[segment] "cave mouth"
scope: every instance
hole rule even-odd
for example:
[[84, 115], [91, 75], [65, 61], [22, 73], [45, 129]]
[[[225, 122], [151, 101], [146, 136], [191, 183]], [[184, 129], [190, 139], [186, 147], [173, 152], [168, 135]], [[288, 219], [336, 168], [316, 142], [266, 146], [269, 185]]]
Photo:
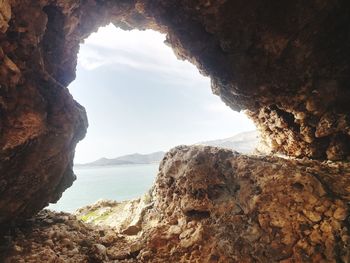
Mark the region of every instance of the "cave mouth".
[[[165, 152], [178, 145], [202, 143], [231, 148], [237, 147], [237, 151], [253, 151], [256, 140], [255, 124], [243, 113], [234, 112], [221, 101], [219, 97], [213, 95], [210, 86], [210, 79], [201, 75], [196, 67], [187, 61], [179, 60], [175, 55], [172, 49], [165, 44], [165, 35], [152, 30], [123, 30], [110, 24], [87, 37], [79, 48], [76, 79], [68, 87], [74, 99], [84, 106], [87, 112], [89, 126], [86, 136], [76, 147], [74, 172], [78, 176], [73, 185], [65, 191], [58, 202], [48, 208], [59, 211], [72, 212], [81, 207], [92, 204], [101, 199], [110, 199], [120, 201], [128, 200], [139, 197], [150, 189], [154, 181], [160, 161]], [[245, 138], [230, 139], [232, 136], [239, 133]]]
[[75, 79], [75, 72], [80, 42], [101, 26], [111, 23], [124, 29], [151, 29], [167, 34], [166, 40], [172, 47], [177, 57], [188, 60], [196, 66], [203, 75], [210, 76], [212, 91], [234, 110], [249, 110], [251, 116], [262, 132], [263, 139], [270, 139], [272, 151], [294, 157], [338, 161], [348, 160], [350, 153], [349, 87], [349, 5], [345, 0], [332, 2], [316, 1], [312, 5], [304, 4], [299, 5], [272, 3], [266, 6], [255, 0], [247, 6], [241, 1], [124, 1], [34, 1], [19, 4], [15, 1], [5, 0], [0, 7], [0, 57], [1, 61], [0, 68], [1, 159], [0, 172], [0, 222], [29, 217], [39, 211], [49, 203], [56, 202], [74, 180], [73, 161], [76, 144], [85, 136], [87, 126], [86, 111], [73, 98], [66, 87]]
[[[33, 216], [49, 203], [57, 201], [74, 180], [73, 161], [76, 145], [85, 135], [87, 127], [86, 111], [73, 98], [66, 87], [74, 80], [79, 43], [100, 26], [112, 22], [122, 28], [154, 29], [167, 34], [167, 41], [173, 48], [178, 57], [189, 60], [205, 75], [210, 76], [214, 93], [233, 109], [239, 110], [246, 109], [262, 131], [263, 136], [270, 139], [272, 151], [304, 159], [284, 160], [273, 156], [251, 157], [209, 147], [179, 147], [168, 153], [168, 159], [155, 196], [159, 202], [152, 211], [164, 222], [156, 231], [144, 232], [146, 238], [136, 238], [143, 243], [132, 243], [133, 251], [122, 251], [127, 262], [139, 257], [142, 262], [151, 262], [161, 256], [157, 262], [179, 262], [192, 259], [199, 262], [240, 260], [285, 261], [338, 261], [349, 262], [349, 210], [350, 102], [350, 69], [349, 65], [350, 39], [350, 6], [348, 0], [326, 1], [268, 1], [174, 1], [154, 0], [24, 1], [2, 0], [0, 6], [0, 221], [2, 227]], [[64, 239], [56, 225], [65, 227], [64, 232], [74, 237], [79, 236], [73, 229], [78, 227], [85, 233], [79, 251], [89, 254], [97, 250], [101, 251], [101, 231], [83, 227], [80, 223], [65, 224], [71, 216], [57, 216], [50, 217], [34, 216], [33, 220], [45, 223], [38, 229], [47, 230], [47, 237], [40, 232], [32, 231], [35, 236], [27, 243], [22, 243], [27, 231], [9, 230], [17, 236], [21, 246], [13, 246], [20, 262], [25, 252], [48, 261], [48, 241], [55, 241], [53, 232], [57, 232], [63, 244]], [[187, 217], [209, 223], [202, 227], [189, 223]], [[64, 241], [65, 248], [71, 247], [68, 257], [76, 254], [77, 248]], [[62, 260], [62, 254], [50, 251], [55, 260]], [[104, 262], [103, 258], [94, 258], [87, 255], [90, 262]], [[165, 239], [167, 227], [174, 234]], [[211, 203], [203, 196], [208, 194], [213, 198]], [[182, 224], [180, 231], [174, 227], [177, 222]], [[128, 234], [134, 234], [139, 229], [131, 228]], [[124, 242], [113, 247], [125, 248]], [[45, 245], [38, 249], [33, 243]]]

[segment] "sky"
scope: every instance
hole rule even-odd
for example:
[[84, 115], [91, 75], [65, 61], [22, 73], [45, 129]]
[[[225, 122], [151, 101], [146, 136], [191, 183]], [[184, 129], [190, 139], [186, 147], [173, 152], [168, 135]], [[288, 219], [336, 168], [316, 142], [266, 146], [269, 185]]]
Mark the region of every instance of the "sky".
[[166, 151], [177, 145], [186, 144], [192, 144], [203, 141], [219, 139], [230, 137], [240, 132], [254, 130], [256, 126], [242, 113], [234, 112], [222, 102], [218, 96], [212, 94], [210, 86], [210, 79], [201, 75], [195, 66], [187, 61], [178, 60], [170, 47], [164, 44], [165, 35], [151, 30], [141, 31], [136, 30], [125, 31], [111, 25], [99, 29], [96, 33], [91, 34], [81, 45], [78, 57], [77, 78], [69, 87], [70, 91], [75, 99], [86, 108], [89, 121], [89, 126], [86, 138], [77, 145], [75, 157], [75, 163], [84, 163], [96, 160], [102, 157], [111, 158], [133, 153], [149, 153], [157, 151]]

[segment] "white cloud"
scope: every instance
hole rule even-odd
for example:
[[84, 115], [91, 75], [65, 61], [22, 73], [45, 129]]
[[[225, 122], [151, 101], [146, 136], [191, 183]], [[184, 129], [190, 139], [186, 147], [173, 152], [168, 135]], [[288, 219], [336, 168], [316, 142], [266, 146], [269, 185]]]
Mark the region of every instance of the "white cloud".
[[[77, 80], [70, 90], [76, 99], [86, 106], [90, 124], [87, 136], [77, 147], [75, 161], [80, 162], [88, 162], [103, 156], [112, 157], [134, 152], [147, 152], [165, 150], [178, 144], [191, 144], [195, 142], [228, 137], [239, 131], [255, 129], [244, 114], [233, 111], [221, 101], [219, 97], [211, 94], [209, 78], [201, 76], [195, 66], [185, 61], [178, 60], [170, 47], [164, 45], [165, 36], [157, 32], [151, 31], [124, 31], [109, 25], [92, 34], [81, 47], [78, 58], [79, 68], [90, 71], [77, 73]], [[143, 80], [146, 88], [152, 84], [155, 88], [146, 93], [141, 91]], [[135, 81], [128, 82], [129, 78], [135, 76]], [[134, 85], [141, 89], [133, 91]], [[113, 121], [111, 121], [109, 113], [113, 114]], [[119, 90], [113, 91], [116, 85]], [[136, 93], [142, 95], [135, 98]], [[88, 75], [87, 80], [81, 79]], [[140, 73], [135, 75], [133, 71]], [[101, 88], [96, 89], [99, 84]], [[125, 93], [124, 87], [128, 89]]]
[[128, 67], [136, 70], [140, 70], [175, 76], [178, 79], [189, 81], [192, 83], [195, 81], [203, 81], [206, 77], [199, 75], [196, 67], [187, 61], [181, 61], [177, 59], [171, 48], [164, 44], [165, 35], [155, 31], [149, 30], [141, 31], [137, 30], [125, 31], [111, 24], [107, 26], [99, 29], [97, 33], [93, 33], [86, 39], [79, 52], [79, 63], [85, 70], [94, 70], [103, 66], [107, 66], [111, 69], [117, 70], [121, 67]]

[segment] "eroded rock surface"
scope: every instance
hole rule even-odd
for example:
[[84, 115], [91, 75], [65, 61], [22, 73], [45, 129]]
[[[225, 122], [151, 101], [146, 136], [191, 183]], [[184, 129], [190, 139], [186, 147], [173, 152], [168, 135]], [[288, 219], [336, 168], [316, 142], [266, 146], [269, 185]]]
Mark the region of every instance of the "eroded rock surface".
[[2, 242], [0, 260], [5, 263], [35, 263], [48, 262], [71, 263], [80, 263], [119, 262], [114, 260], [125, 260], [121, 262], [135, 262], [130, 254], [134, 250], [138, 251], [137, 245], [134, 240], [130, 240], [125, 236], [119, 234], [113, 229], [109, 227], [99, 227], [95, 225], [84, 224], [71, 214], [61, 213], [56, 213], [45, 210], [39, 213], [35, 218], [28, 220], [25, 224], [15, 229], [15, 234], [6, 235]]
[[[350, 180], [350, 165], [311, 162], [306, 165], [297, 161], [266, 157], [249, 157], [218, 148], [198, 146], [180, 146], [167, 153], [160, 166], [160, 170], [151, 197], [143, 209], [132, 209], [128, 221], [122, 216], [120, 227], [116, 224], [113, 232], [103, 223], [102, 216], [108, 226], [113, 219], [117, 222], [121, 206], [129, 205], [137, 208], [140, 201], [133, 201], [128, 204], [107, 202], [85, 208], [80, 211], [80, 217], [85, 216], [90, 208], [90, 217], [100, 218], [97, 222], [99, 226], [93, 229], [91, 225], [84, 225], [72, 216], [65, 215], [65, 222], [56, 222], [63, 216], [50, 214], [51, 219], [49, 224], [39, 216], [33, 221], [42, 224], [15, 237], [4, 262], [21, 262], [15, 260], [39, 259], [46, 255], [60, 254], [60, 258], [68, 261], [73, 249], [83, 261], [73, 261], [84, 263], [93, 244], [100, 244], [104, 247], [101, 262], [112, 262], [117, 259], [121, 262], [289, 262], [350, 262], [349, 212], [350, 188], [341, 191], [326, 183], [329, 178], [324, 178], [323, 173], [328, 174], [327, 169], [338, 169], [337, 173], [332, 175], [332, 179]], [[83, 239], [85, 235], [91, 246], [86, 248], [76, 240]], [[21, 248], [34, 243], [35, 253]], [[126, 222], [131, 226], [137, 225], [138, 231], [124, 231], [128, 228]], [[63, 241], [67, 239], [75, 242], [70, 249]], [[69, 232], [57, 237], [64, 229]]]
[[[343, 161], [326, 163], [308, 160], [286, 160], [270, 157], [247, 157], [212, 148], [184, 147], [171, 151], [164, 162], [153, 192], [153, 205], [139, 215], [141, 219], [122, 235], [138, 237], [118, 243], [122, 249], [118, 252], [115, 245], [100, 244], [98, 236], [93, 234], [91, 238], [97, 244], [96, 251], [103, 251], [103, 257], [95, 260], [108, 261], [116, 259], [159, 262], [196, 261], [205, 262], [270, 261], [349, 261], [348, 233], [349, 171], [350, 141], [350, 71], [349, 67], [350, 47], [350, 5], [348, 0], [279, 1], [241, 0], [185, 0], [176, 1], [154, 0], [93, 0], [83, 1], [67, 0], [0, 0], [0, 223], [3, 227], [16, 220], [23, 220], [35, 214], [49, 203], [57, 201], [65, 189], [76, 179], [72, 169], [75, 145], [84, 137], [88, 123], [84, 108], [74, 101], [66, 87], [74, 78], [79, 43], [96, 29], [111, 22], [124, 29], [154, 29], [167, 34], [167, 41], [179, 58], [188, 60], [197, 66], [202, 73], [211, 77], [213, 92], [221, 97], [225, 103], [235, 110], [245, 109], [261, 130], [261, 136], [272, 153], [322, 160]], [[65, 261], [69, 260], [68, 250], [63, 250], [61, 241], [50, 243], [50, 250], [40, 239], [49, 238], [47, 230], [74, 229], [75, 218], [68, 218], [62, 226], [54, 220], [62, 215], [45, 214], [35, 219], [24, 235], [10, 234], [14, 245], [9, 252], [13, 259], [39, 259], [48, 252], [51, 260], [60, 260], [56, 253], [61, 253]], [[77, 232], [82, 240], [92, 228], [82, 223]], [[72, 259], [77, 261], [91, 260], [82, 246], [77, 245], [81, 257]], [[38, 253], [32, 255], [27, 248], [31, 243]], [[115, 251], [108, 255], [109, 248]]]
[[[291, 261], [297, 262], [310, 260], [315, 262], [335, 260], [337, 258], [345, 262], [349, 261], [349, 241], [347, 219], [348, 215], [347, 198], [337, 194], [335, 190], [326, 186], [318, 177], [297, 162], [274, 158], [249, 157], [213, 148], [181, 147], [168, 153], [162, 164], [154, 190], [155, 202], [155, 209], [162, 212], [166, 224], [151, 237], [149, 242], [159, 251], [159, 234], [163, 235], [164, 243], [161, 249], [165, 262], [167, 253], [175, 247], [174, 256], [183, 261], [197, 258], [199, 262], [249, 262], [258, 261], [262, 262]], [[345, 166], [338, 177], [346, 177], [349, 181], [349, 166]], [[320, 167], [317, 163], [307, 165], [310, 169]], [[166, 238], [175, 229], [181, 233], [174, 233], [171, 239]]]
[[76, 56], [82, 40], [99, 27], [111, 22], [125, 29], [138, 28], [142, 29], [149, 28], [167, 33], [167, 40], [179, 58], [187, 59], [196, 65], [202, 73], [211, 76], [213, 91], [235, 110], [246, 109], [262, 131], [262, 136], [272, 151], [300, 157], [304, 156], [321, 159], [344, 160], [350, 156], [349, 99], [350, 6], [347, 0], [295, 1], [291, 2], [271, 1], [267, 4], [257, 0], [214, 1], [194, 0], [190, 1], [132, 0], [115, 1], [103, 0], [76, 1], [46, 0], [34, 1], [0, 0], [0, 217], [1, 222], [32, 215], [50, 202], [55, 202], [75, 178], [71, 168], [76, 143], [84, 137], [87, 121], [84, 109], [72, 99], [66, 87], [75, 77]]
[[168, 41], [174, 48], [179, 57], [187, 59], [199, 67], [201, 71], [211, 77], [213, 92], [219, 95], [227, 105], [234, 109], [248, 109], [253, 119], [262, 132], [262, 136], [274, 152], [279, 152], [291, 156], [336, 160], [343, 160], [350, 156], [350, 108], [349, 104], [350, 92], [348, 87], [350, 72], [349, 62], [350, 52], [350, 4], [347, 0], [315, 1], [273, 1], [265, 2], [257, 0], [209, 1], [205, 0], [183, 1], [160, 1], [142, 1], [145, 12], [151, 14], [159, 24], [165, 25], [168, 33]]

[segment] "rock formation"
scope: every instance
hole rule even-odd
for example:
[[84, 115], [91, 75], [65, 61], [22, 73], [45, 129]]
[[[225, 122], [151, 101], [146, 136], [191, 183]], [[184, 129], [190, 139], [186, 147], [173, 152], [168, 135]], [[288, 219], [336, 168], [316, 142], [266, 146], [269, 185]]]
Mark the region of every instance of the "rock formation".
[[[157, 180], [149, 198], [120, 203], [114, 202], [101, 202], [78, 211], [79, 218], [100, 224], [95, 229], [78, 221], [71, 215], [57, 215], [47, 212], [43, 213], [30, 222], [33, 226], [18, 228], [5, 262], [31, 262], [62, 262], [112, 262], [117, 259], [121, 262], [292, 262], [350, 262], [350, 243], [348, 213], [348, 203], [350, 199], [350, 188], [342, 192], [328, 180], [343, 180], [350, 172], [350, 165], [320, 163], [316, 161], [305, 162], [269, 157], [248, 157], [228, 150], [205, 146], [180, 146], [168, 152], [161, 164]], [[103, 226], [103, 222], [115, 229]], [[338, 171], [333, 174], [326, 169]], [[349, 184], [349, 178], [343, 182]]]
[[[198, 67], [201, 73], [211, 77], [213, 92], [234, 110], [246, 110], [261, 130], [261, 136], [272, 153], [281, 153], [290, 157], [309, 158], [297, 161], [279, 159], [237, 156], [224, 151], [181, 148], [168, 154], [154, 191], [154, 207], [159, 209], [158, 226], [148, 233], [147, 248], [136, 257], [142, 260], [159, 258], [160, 262], [170, 255], [179, 260], [238, 261], [242, 259], [268, 261], [305, 261], [312, 258], [315, 262], [348, 260], [348, 228], [349, 176], [348, 162], [350, 155], [350, 90], [348, 86], [350, 79], [350, 3], [346, 0], [279, 1], [239, 0], [193, 0], [187, 1], [141, 0], [66, 0], [0, 0], [0, 223], [4, 228], [11, 222], [25, 219], [35, 214], [49, 203], [57, 201], [65, 189], [75, 180], [72, 165], [76, 143], [84, 137], [88, 123], [84, 108], [74, 101], [66, 87], [74, 79], [79, 44], [94, 30], [111, 22], [124, 29], [154, 29], [167, 34], [167, 41], [180, 59], [187, 59]], [[175, 231], [171, 239], [159, 239], [161, 232]], [[202, 158], [210, 163], [205, 174], [200, 165]], [[35, 233], [27, 233], [28, 238], [35, 237]], [[189, 164], [178, 165], [185, 159]], [[321, 162], [327, 160], [339, 162]]]

